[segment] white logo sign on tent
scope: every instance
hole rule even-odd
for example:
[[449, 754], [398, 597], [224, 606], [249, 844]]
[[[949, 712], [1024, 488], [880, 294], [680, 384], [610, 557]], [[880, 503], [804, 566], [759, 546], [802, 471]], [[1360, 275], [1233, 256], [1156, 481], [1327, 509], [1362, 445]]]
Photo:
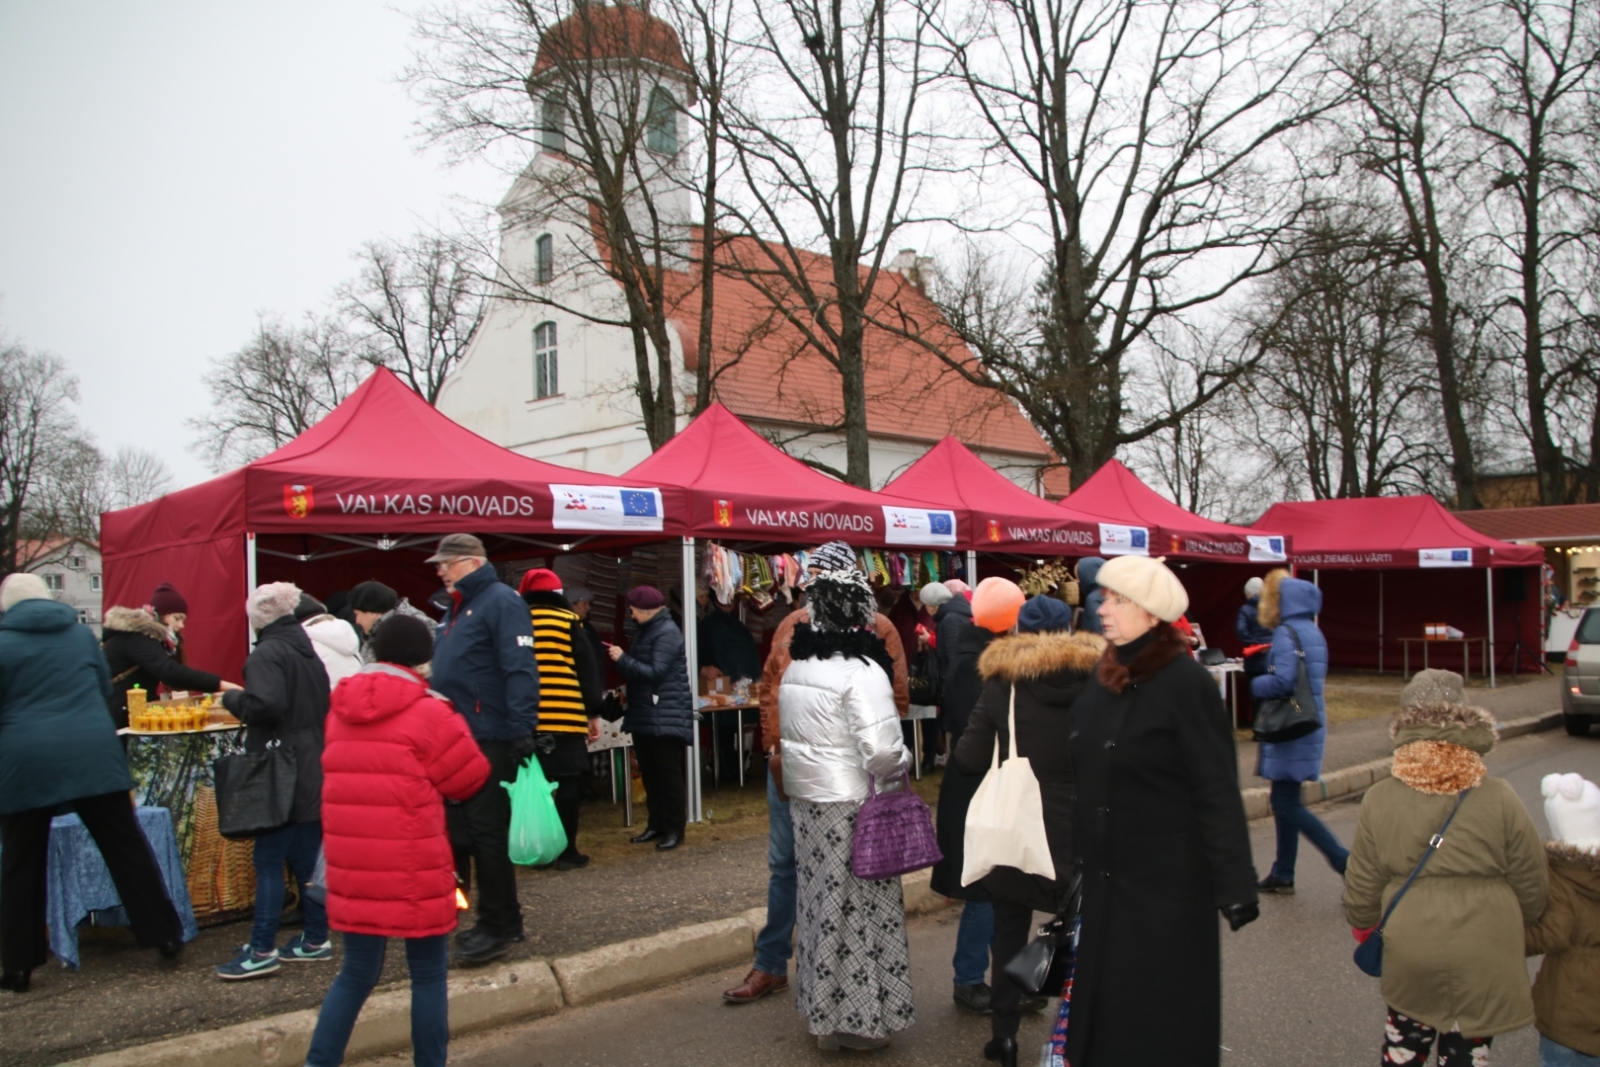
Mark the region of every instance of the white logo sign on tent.
[[1435, 549], [1418, 549], [1418, 564], [1420, 568], [1470, 568], [1473, 564], [1472, 548], [1435, 548]]
[[550, 488], [553, 499], [552, 526], [558, 530], [593, 530], [662, 531], [664, 510], [660, 489], [653, 488], [571, 485], [551, 483]]
[[1249, 546], [1249, 560], [1253, 562], [1287, 562], [1284, 537], [1275, 535], [1246, 535]]
[[882, 509], [885, 521], [885, 545], [941, 545], [954, 546], [956, 542], [956, 527], [953, 512], [903, 508], [884, 505]]
[[1149, 535], [1148, 528], [1141, 526], [1128, 526], [1099, 523], [1101, 554], [1106, 556], [1129, 555], [1149, 556]]

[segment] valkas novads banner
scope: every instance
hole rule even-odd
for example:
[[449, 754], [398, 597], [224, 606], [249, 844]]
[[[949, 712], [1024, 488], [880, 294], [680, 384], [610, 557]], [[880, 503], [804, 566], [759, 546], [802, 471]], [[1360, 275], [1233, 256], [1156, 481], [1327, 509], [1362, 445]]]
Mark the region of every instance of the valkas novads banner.
[[247, 526], [260, 532], [333, 531], [384, 533], [426, 529], [510, 532], [602, 531], [639, 533], [662, 532], [666, 515], [662, 493], [658, 488], [554, 484], [544, 486], [495, 480], [453, 479], [396, 481], [342, 476], [269, 480], [258, 476], [251, 479], [246, 508]]
[[[954, 547], [957, 543], [956, 517], [954, 511], [871, 504], [840, 500], [805, 502], [792, 499], [734, 495], [715, 496], [695, 494], [695, 510], [707, 509], [716, 535], [797, 543], [819, 543], [837, 539], [864, 546], [889, 546]], [[704, 516], [697, 513], [693, 526], [704, 530]]]

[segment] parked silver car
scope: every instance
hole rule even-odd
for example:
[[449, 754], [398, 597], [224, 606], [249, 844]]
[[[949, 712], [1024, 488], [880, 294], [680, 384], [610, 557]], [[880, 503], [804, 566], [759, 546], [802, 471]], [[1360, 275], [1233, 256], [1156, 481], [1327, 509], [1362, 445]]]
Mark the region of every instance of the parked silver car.
[[1567, 733], [1576, 736], [1586, 736], [1592, 723], [1600, 720], [1600, 606], [1593, 606], [1586, 609], [1578, 624], [1574, 639], [1567, 652], [1562, 682], [1562, 709]]

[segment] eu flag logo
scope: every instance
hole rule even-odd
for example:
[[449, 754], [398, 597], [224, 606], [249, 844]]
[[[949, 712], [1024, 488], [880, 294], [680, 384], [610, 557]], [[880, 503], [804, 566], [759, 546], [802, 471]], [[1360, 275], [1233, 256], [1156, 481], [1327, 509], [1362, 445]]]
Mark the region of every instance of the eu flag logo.
[[1471, 549], [1455, 549], [1451, 551], [1451, 558], [1452, 562], [1461, 562], [1470, 563], [1471, 557]]
[[932, 535], [947, 536], [952, 535], [953, 529], [952, 516], [948, 513], [940, 512], [930, 512], [930, 527]]
[[625, 491], [621, 494], [624, 514], [628, 516], [649, 517], [657, 517], [656, 499], [654, 494], [641, 491]]
[[1283, 554], [1284, 550], [1284, 543], [1282, 538], [1278, 537], [1273, 537], [1269, 539], [1269, 547], [1272, 552], [1276, 554]]
[[1147, 531], [1143, 528], [1132, 528], [1130, 531], [1130, 542], [1132, 547], [1141, 549], [1147, 547]]

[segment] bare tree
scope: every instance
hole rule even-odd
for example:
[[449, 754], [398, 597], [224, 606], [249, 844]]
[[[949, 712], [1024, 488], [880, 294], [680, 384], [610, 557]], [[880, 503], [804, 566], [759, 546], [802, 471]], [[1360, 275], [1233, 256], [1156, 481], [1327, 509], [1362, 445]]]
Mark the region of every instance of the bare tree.
[[434, 404], [445, 379], [462, 357], [487, 313], [483, 266], [465, 242], [423, 233], [404, 243], [374, 241], [362, 248], [360, 277], [341, 288], [339, 295], [357, 353], [370, 364], [390, 368], [428, 403]]
[[992, 289], [984, 256], [945, 289], [945, 313], [982, 364], [976, 370], [947, 354], [951, 367], [1014, 398], [1081, 482], [1123, 446], [1177, 424], [1230, 387], [1252, 363], [1229, 351], [1197, 368], [1190, 394], [1173, 398], [1174, 407], [1133, 420], [1124, 394], [1131, 363], [1150, 330], [1164, 321], [1181, 321], [1273, 267], [1273, 253], [1306, 201], [1298, 180], [1299, 143], [1338, 100], [1326, 84], [1317, 50], [1326, 31], [1304, 29], [1305, 20], [1257, 0], [996, 0], [941, 28], [943, 39], [988, 140], [987, 154], [1003, 177], [1022, 181], [1018, 224], [1042, 229], [1044, 281], [1020, 333], [995, 331], [1017, 292]]
[[173, 481], [167, 466], [157, 455], [145, 450], [128, 446], [118, 448], [103, 470], [103, 510], [110, 510], [132, 507], [160, 497], [172, 489]]
[[50, 541], [64, 537], [94, 539], [99, 508], [95, 493], [100, 457], [89, 438], [83, 432], [69, 406], [78, 400], [78, 382], [58, 356], [31, 350], [15, 341], [0, 341], [0, 575], [30, 569], [47, 549]]
[[[897, 250], [903, 228], [919, 221], [912, 208], [924, 177], [939, 169], [933, 116], [923, 106], [924, 96], [944, 71], [927, 45], [937, 0], [915, 5], [882, 0], [783, 0], [752, 6], [744, 47], [754, 70], [742, 105], [727, 110], [726, 139], [742, 182], [739, 188], [722, 198], [726, 214], [745, 238], [725, 259], [726, 267], [755, 288], [780, 321], [799, 336], [804, 353], [820, 357], [839, 375], [840, 403], [832, 429], [843, 432], [846, 449], [845, 481], [870, 488], [864, 341], [890, 258]], [[896, 274], [886, 284], [902, 284]]]
[[193, 447], [219, 471], [254, 460], [291, 441], [331, 411], [358, 385], [366, 365], [353, 353], [351, 341], [337, 321], [309, 316], [298, 327], [267, 319], [260, 320], [255, 337], [235, 353], [211, 360], [211, 369], [203, 376], [211, 394], [211, 409], [204, 415], [187, 421], [200, 438]]

